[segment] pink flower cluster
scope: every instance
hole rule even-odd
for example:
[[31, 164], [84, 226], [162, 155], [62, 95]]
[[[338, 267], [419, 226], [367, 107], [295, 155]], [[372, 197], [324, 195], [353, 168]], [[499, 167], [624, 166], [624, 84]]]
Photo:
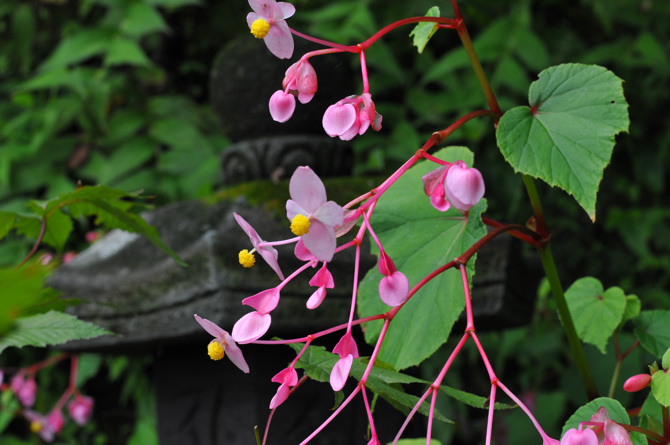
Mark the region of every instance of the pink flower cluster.
[[624, 427], [610, 419], [608, 411], [605, 407], [600, 407], [588, 422], [581, 422], [578, 429], [573, 428], [566, 432], [560, 442], [560, 445], [633, 445], [629, 434]]

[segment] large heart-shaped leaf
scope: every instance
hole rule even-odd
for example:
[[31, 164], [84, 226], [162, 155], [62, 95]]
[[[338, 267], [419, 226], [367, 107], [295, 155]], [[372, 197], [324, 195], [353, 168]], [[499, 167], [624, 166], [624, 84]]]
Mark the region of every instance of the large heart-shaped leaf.
[[[486, 205], [483, 201], [470, 210], [468, 219], [454, 209], [442, 213], [433, 208], [423, 190], [421, 177], [438, 166], [425, 160], [407, 172], [381, 197], [372, 218], [372, 225], [386, 252], [393, 260], [398, 270], [407, 276], [411, 288], [428, 274], [460, 255], [487, 233], [480, 216]], [[419, 364], [441, 346], [448, 338], [451, 328], [464, 308], [463, 284], [458, 270], [451, 269], [441, 274], [426, 285], [404, 305], [391, 323], [378, 357], [396, 369], [402, 369]], [[361, 284], [358, 301], [358, 310], [362, 317], [387, 312], [390, 308], [380, 300], [378, 288], [381, 277], [376, 267], [368, 272]], [[451, 162], [460, 159], [472, 166], [472, 153], [464, 147], [449, 147], [437, 153], [437, 157]], [[376, 321], [365, 324], [366, 341], [373, 344], [379, 336], [382, 322]], [[473, 274], [473, 260], [468, 263], [468, 276]]]
[[558, 186], [573, 196], [595, 222], [596, 196], [604, 169], [610, 161], [616, 134], [629, 129], [628, 106], [623, 94], [622, 80], [603, 67], [578, 64], [564, 64], [541, 71], [538, 80], [532, 83], [529, 92], [529, 106], [520, 106], [507, 111], [500, 120], [497, 129], [497, 141], [503, 155], [516, 171], [541, 179], [552, 186]]

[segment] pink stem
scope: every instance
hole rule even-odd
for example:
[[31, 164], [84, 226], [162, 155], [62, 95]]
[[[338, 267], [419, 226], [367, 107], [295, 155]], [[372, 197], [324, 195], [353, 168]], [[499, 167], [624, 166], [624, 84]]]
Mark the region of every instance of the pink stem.
[[362, 75], [363, 89], [363, 93], [369, 93], [369, 85], [367, 69], [365, 56], [365, 52], [361, 50], [360, 54], [360, 58]]
[[361, 390], [362, 386], [361, 385], [357, 385], [353, 392], [349, 396], [321, 425], [304, 440], [299, 444], [302, 445], [306, 444], [325, 428], [351, 401], [357, 393]]
[[360, 48], [357, 46], [352, 46], [344, 45], [328, 41], [310, 36], [297, 31], [291, 28], [289, 28], [291, 32], [295, 35], [304, 39], [321, 45], [340, 50], [340, 51], [345, 52], [357, 53], [360, 52]]
[[486, 435], [486, 440], [485, 445], [491, 445], [491, 441], [493, 422], [495, 400], [497, 384], [493, 383], [491, 386], [491, 390], [489, 400], [490, 405], [489, 406]]
[[541, 427], [539, 423], [535, 418], [532, 413], [521, 400], [512, 393], [502, 382], [498, 380], [497, 385], [518, 405], [526, 414], [530, 419], [539, 433], [544, 440], [549, 437], [544, 431]]
[[474, 328], [473, 313], [472, 308], [470, 291], [466, 265], [462, 263], [458, 265], [460, 270], [464, 291], [465, 298], [466, 318], [466, 331], [474, 331], [475, 327]]

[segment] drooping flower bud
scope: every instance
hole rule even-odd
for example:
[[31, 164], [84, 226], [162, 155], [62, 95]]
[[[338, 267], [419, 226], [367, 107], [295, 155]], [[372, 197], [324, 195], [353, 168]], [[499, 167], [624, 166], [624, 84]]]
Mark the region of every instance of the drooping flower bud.
[[288, 121], [291, 117], [295, 109], [296, 104], [294, 96], [278, 89], [271, 97], [269, 103], [269, 107], [270, 113], [273, 119], [274, 120], [281, 123]]
[[307, 60], [301, 59], [289, 67], [286, 72], [282, 83], [285, 91], [298, 97], [298, 100], [303, 104], [310, 102], [317, 90], [318, 84], [315, 70]]
[[598, 439], [594, 431], [590, 429], [577, 430], [573, 428], [567, 431], [561, 440], [559, 445], [598, 445]]
[[482, 175], [476, 168], [468, 168], [464, 161], [457, 161], [448, 169], [444, 183], [444, 190], [447, 197], [453, 206], [462, 211], [467, 211], [479, 202], [485, 193], [485, 187]]
[[75, 399], [68, 404], [68, 411], [71, 418], [80, 426], [86, 425], [90, 419], [92, 415], [93, 410], [94, 402], [93, 398], [87, 396], [77, 395]]

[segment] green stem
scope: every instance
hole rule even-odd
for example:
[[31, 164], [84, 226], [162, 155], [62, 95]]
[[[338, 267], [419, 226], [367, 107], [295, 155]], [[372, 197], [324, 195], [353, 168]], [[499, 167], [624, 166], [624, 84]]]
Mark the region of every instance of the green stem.
[[547, 226], [538, 192], [533, 178], [527, 175], [522, 175], [523, 182], [526, 187], [534, 214], [536, 231], [545, 238], [546, 243], [538, 248], [538, 250], [545, 273], [549, 282], [570, 347], [585, 388], [588, 398], [592, 400], [598, 397], [598, 392], [589, 367], [568, 307], [550, 246], [550, 234]]
[[464, 22], [462, 19], [457, 25], [456, 29], [478, 80], [491, 110], [498, 114], [498, 116], [502, 116], [502, 113], [482, 66], [479, 60]]
[[608, 393], [608, 397], [610, 398], [614, 398], [614, 395], [619, 377], [622, 363], [621, 360], [617, 359], [617, 360], [611, 381], [610, 386]]
[[553, 294], [557, 307], [568, 341], [589, 400], [592, 400], [598, 397], [598, 392], [589, 367], [586, 358], [585, 354], [575, 328], [559, 278], [550, 245], [548, 242], [545, 246], [538, 249], [539, 255]]

